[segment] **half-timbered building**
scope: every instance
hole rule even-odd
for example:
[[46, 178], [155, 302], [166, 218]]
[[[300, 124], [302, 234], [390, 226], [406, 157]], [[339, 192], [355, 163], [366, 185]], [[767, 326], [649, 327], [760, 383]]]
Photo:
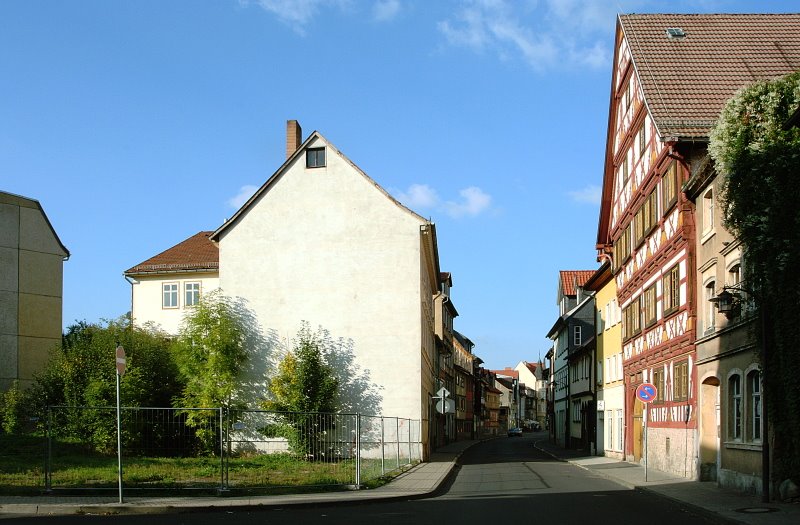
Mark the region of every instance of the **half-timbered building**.
[[[634, 462], [642, 458], [645, 416], [647, 420], [648, 461], [652, 467], [687, 477], [697, 476], [698, 385], [696, 344], [698, 312], [703, 308], [697, 300], [695, 207], [682, 191], [682, 186], [705, 160], [709, 133], [726, 100], [743, 84], [780, 75], [781, 71], [798, 69], [786, 54], [781, 52], [781, 39], [770, 36], [793, 15], [619, 15], [617, 22], [603, 186], [597, 245], [600, 258], [611, 260], [622, 317], [622, 344], [625, 393], [625, 456]], [[644, 381], [657, 385], [658, 397], [646, 407], [635, 398], [635, 388]]]

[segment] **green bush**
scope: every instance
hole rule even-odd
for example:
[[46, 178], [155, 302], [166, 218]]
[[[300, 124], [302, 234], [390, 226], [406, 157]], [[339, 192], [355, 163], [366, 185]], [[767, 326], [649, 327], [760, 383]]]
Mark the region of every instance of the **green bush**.
[[[30, 393], [31, 404], [41, 421], [45, 421], [47, 406], [90, 407], [112, 407], [116, 405], [116, 382], [115, 349], [120, 343], [126, 351], [127, 364], [126, 373], [120, 383], [121, 406], [170, 406], [172, 398], [180, 392], [182, 385], [178, 377], [177, 368], [169, 351], [169, 339], [165, 334], [150, 328], [132, 327], [127, 317], [101, 323], [89, 323], [82, 321], [69, 327], [63, 335], [61, 348], [54, 350], [44, 371], [36, 377], [36, 382]], [[76, 438], [92, 444], [95, 449], [102, 452], [113, 450], [116, 445], [116, 417], [107, 411], [71, 408], [57, 411], [53, 425], [62, 437]], [[126, 439], [132, 444], [142, 441], [147, 428], [127, 429]]]

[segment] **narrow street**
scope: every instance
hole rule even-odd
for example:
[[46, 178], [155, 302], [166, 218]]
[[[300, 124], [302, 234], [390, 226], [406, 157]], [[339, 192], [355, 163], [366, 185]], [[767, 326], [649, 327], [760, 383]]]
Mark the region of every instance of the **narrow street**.
[[68, 516], [19, 519], [19, 523], [140, 523], [146, 521], [150, 524], [193, 525], [220, 523], [254, 524], [259, 523], [332, 524], [370, 523], [377, 525], [471, 523], [535, 523], [539, 521], [564, 524], [579, 524], [614, 520], [618, 523], [636, 523], [645, 519], [648, 525], [721, 523], [686, 511], [671, 501], [623, 487], [576, 466], [555, 460], [534, 448], [535, 439], [546, 439], [545, 433], [525, 434], [520, 438], [500, 438], [475, 445], [462, 455], [458, 472], [436, 497], [417, 500], [401, 500], [379, 503], [349, 504], [303, 508], [277, 508], [247, 511], [214, 509], [186, 514], [135, 516]]

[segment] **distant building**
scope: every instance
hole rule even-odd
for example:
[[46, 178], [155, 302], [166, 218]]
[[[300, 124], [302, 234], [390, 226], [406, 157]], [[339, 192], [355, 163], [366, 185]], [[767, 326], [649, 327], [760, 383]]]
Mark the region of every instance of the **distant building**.
[[559, 271], [557, 302], [560, 314], [547, 336], [554, 341], [552, 355], [548, 352], [553, 372], [551, 376], [552, 392], [551, 434], [557, 443], [568, 448], [588, 447], [590, 442], [594, 443], [594, 423], [595, 419], [592, 381], [594, 377], [594, 305], [592, 296], [583, 289], [584, 284], [594, 274], [593, 270], [566, 271]]
[[219, 287], [219, 248], [208, 239], [212, 232], [206, 231], [198, 233], [161, 253], [142, 262], [124, 272], [124, 276], [131, 284], [131, 313], [134, 324], [139, 325], [151, 323], [171, 334], [177, 334], [185, 313], [198, 302], [202, 294], [210, 292]]
[[62, 330], [63, 263], [71, 255], [62, 243], [39, 202], [32, 199], [0, 191], [0, 392], [9, 389], [17, 379], [22, 388], [32, 385], [35, 374], [43, 369], [49, 356], [49, 352], [61, 344]]

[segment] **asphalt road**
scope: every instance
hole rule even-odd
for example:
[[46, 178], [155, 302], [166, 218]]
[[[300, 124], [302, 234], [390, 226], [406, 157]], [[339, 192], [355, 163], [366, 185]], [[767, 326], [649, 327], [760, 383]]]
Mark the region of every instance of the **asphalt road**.
[[462, 455], [458, 472], [436, 497], [418, 500], [324, 506], [309, 508], [290, 508], [243, 511], [213, 510], [188, 514], [157, 515], [32, 517], [12, 520], [21, 523], [50, 523], [69, 524], [108, 523], [121, 524], [144, 523], [149, 525], [264, 524], [299, 525], [314, 524], [341, 525], [364, 524], [378, 525], [511, 524], [553, 523], [561, 525], [607, 523], [653, 525], [685, 525], [719, 523], [686, 510], [669, 500], [623, 487], [571, 464], [554, 460], [535, 449], [532, 435], [526, 434], [520, 438], [501, 438], [473, 446]]

